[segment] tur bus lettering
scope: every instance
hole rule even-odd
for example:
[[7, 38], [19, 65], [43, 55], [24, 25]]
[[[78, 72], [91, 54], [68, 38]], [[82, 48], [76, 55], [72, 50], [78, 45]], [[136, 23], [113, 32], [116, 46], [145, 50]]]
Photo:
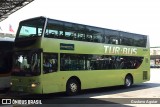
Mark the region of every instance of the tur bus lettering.
[[130, 55], [135, 54], [133, 55], [137, 54], [137, 48], [126, 48], [116, 47], [108, 46], [104, 46], [105, 50], [105, 53], [114, 54], [121, 54]]

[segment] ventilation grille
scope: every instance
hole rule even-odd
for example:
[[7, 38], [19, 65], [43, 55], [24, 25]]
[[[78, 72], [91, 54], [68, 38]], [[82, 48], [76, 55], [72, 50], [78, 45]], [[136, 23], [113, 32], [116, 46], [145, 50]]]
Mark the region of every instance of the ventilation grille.
[[147, 71], [143, 71], [143, 80], [147, 80], [148, 75], [147, 77]]

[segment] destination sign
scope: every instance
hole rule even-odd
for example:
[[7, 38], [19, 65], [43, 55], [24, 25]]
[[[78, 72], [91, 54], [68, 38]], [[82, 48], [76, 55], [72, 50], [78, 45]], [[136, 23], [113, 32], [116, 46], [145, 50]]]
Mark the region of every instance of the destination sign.
[[74, 44], [70, 44], [60, 43], [60, 50], [74, 50]]

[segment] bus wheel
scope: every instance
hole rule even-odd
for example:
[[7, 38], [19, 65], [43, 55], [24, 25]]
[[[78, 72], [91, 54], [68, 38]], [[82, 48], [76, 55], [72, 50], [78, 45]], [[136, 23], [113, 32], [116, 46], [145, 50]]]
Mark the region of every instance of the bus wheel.
[[72, 96], [77, 94], [80, 90], [80, 86], [78, 82], [77, 83], [76, 79], [70, 79], [67, 83], [66, 87], [66, 91], [67, 95], [68, 95]]
[[125, 79], [124, 87], [125, 86], [127, 88], [131, 87], [133, 82], [133, 80], [131, 76], [129, 75], [127, 75]]

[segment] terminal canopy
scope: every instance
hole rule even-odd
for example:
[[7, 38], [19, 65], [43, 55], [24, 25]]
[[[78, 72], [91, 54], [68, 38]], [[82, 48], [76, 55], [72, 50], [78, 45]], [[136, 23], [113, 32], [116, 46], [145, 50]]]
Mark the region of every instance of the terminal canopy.
[[0, 0], [0, 22], [7, 18], [9, 15], [15, 12], [25, 6], [35, 0]]

